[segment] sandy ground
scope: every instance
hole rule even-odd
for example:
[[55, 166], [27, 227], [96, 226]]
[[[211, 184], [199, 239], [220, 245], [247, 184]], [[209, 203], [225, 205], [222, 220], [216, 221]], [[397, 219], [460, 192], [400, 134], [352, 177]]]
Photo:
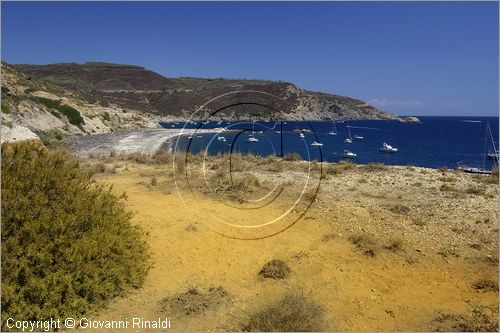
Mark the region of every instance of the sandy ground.
[[[118, 320], [135, 317], [151, 320], [168, 316], [174, 331], [239, 330], [251, 313], [289, 290], [300, 289], [326, 308], [327, 330], [354, 331], [431, 331], [441, 328], [435, 318], [444, 313], [471, 317], [471, 308], [498, 305], [498, 292], [493, 290], [478, 290], [472, 285], [482, 279], [498, 283], [498, 184], [485, 185], [482, 178], [460, 173], [408, 167], [393, 167], [378, 171], [368, 171], [359, 168], [328, 176], [321, 181], [318, 194], [310, 208], [298, 205], [288, 214], [286, 222], [242, 232], [236, 227], [224, 225], [220, 220], [231, 221], [238, 225], [257, 225], [281, 214], [289, 208], [296, 192], [290, 191], [262, 208], [245, 210], [235, 203], [235, 208], [228, 206], [228, 202], [196, 189], [191, 192], [182, 183], [178, 194], [170, 166], [153, 166], [116, 162], [114, 173], [101, 174], [96, 180], [113, 186], [114, 191], [127, 194], [126, 208], [135, 213], [134, 222], [145, 230], [150, 247], [152, 267], [143, 287], [115, 300], [91, 319]], [[212, 287], [224, 287], [230, 296], [202, 313], [187, 315], [161, 312], [161, 300], [194, 287], [202, 290]], [[263, 280], [256, 276], [264, 264], [273, 259], [283, 259], [293, 271], [286, 280]], [[305, 178], [299, 170], [278, 172], [253, 172], [263, 181], [280, 177], [289, 185]], [[367, 255], [364, 248], [353, 244], [352, 237], [361, 235], [371, 238], [374, 255]], [[239, 236], [265, 236], [282, 230], [274, 236], [257, 239], [234, 239]], [[467, 189], [479, 186], [486, 189], [480, 194], [467, 193]], [[445, 183], [457, 187], [452, 192], [440, 188]], [[396, 249], [389, 246], [398, 239]]]

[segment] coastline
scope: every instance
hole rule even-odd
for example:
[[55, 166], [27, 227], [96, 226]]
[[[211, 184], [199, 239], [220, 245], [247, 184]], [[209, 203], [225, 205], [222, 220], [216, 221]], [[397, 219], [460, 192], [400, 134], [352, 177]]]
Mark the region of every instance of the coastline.
[[195, 133], [212, 133], [216, 130], [197, 129], [169, 129], [163, 128], [161, 129], [128, 130], [110, 133], [83, 136], [72, 139], [71, 148], [76, 154], [81, 156], [100, 155], [108, 155], [113, 153], [124, 154], [140, 153], [150, 156], [157, 152], [165, 143], [170, 142], [176, 137], [180, 135], [185, 135]]

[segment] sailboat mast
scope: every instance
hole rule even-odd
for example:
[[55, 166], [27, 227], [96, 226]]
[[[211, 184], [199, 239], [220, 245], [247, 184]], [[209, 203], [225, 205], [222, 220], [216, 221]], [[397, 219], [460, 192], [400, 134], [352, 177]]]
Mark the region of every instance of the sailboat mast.
[[488, 136], [489, 124], [487, 121], [486, 125], [486, 129], [484, 143], [483, 161], [483, 163], [482, 168], [485, 169], [487, 154], [487, 144]]

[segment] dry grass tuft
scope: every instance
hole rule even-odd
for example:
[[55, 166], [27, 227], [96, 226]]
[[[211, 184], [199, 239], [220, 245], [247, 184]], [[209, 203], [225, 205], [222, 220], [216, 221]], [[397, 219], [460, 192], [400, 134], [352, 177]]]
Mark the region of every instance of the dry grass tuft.
[[302, 159], [302, 158], [298, 153], [294, 152], [295, 153], [290, 153], [286, 154], [283, 158], [283, 160], [288, 161], [301, 161]]
[[404, 247], [404, 242], [402, 238], [396, 237], [390, 239], [387, 244], [384, 245], [384, 248], [392, 252], [399, 252], [403, 251]]
[[389, 168], [385, 165], [382, 163], [369, 163], [369, 164], [361, 166], [360, 169], [364, 171], [370, 172], [374, 172], [387, 171]]
[[260, 271], [259, 270], [258, 276], [262, 278], [279, 279], [284, 279], [288, 277], [291, 272], [291, 270], [285, 262], [279, 259], [273, 259], [264, 265]]
[[365, 254], [366, 256], [373, 257], [375, 256], [376, 250], [378, 248], [376, 240], [370, 235], [362, 233], [358, 234], [356, 234], [349, 237], [350, 242], [353, 244]]
[[251, 314], [248, 322], [241, 330], [251, 332], [315, 332], [324, 330], [325, 326], [324, 317], [325, 311], [323, 307], [301, 293], [294, 292], [290, 292], [285, 294], [282, 298]]
[[397, 214], [405, 214], [409, 212], [410, 212], [411, 209], [409, 207], [402, 204], [397, 204], [390, 207], [390, 211]]
[[190, 288], [185, 292], [164, 298], [160, 302], [160, 313], [163, 314], [178, 316], [178, 317], [185, 316], [194, 316], [203, 314], [208, 310], [215, 310], [221, 303], [227, 299], [229, 295], [223, 287], [219, 286], [220, 287], [211, 287], [206, 291], [202, 291], [195, 287]]
[[498, 283], [492, 280], [484, 279], [480, 279], [472, 284], [472, 286], [474, 289], [486, 291], [493, 291], [498, 292]]

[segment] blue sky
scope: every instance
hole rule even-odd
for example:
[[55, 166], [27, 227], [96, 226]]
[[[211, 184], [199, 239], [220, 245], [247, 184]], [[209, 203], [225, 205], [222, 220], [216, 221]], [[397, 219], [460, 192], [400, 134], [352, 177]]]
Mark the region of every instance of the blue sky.
[[136, 3], [132, 2], [122, 3], [18, 3], [2, 1], [2, 60], [11, 63], [45, 63], [100, 61], [141, 65], [166, 76], [187, 76], [272, 79], [290, 81], [305, 89], [351, 96], [368, 101], [384, 110], [406, 115], [498, 115], [498, 2], [462, 3], [393, 3], [339, 2], [321, 3]]

